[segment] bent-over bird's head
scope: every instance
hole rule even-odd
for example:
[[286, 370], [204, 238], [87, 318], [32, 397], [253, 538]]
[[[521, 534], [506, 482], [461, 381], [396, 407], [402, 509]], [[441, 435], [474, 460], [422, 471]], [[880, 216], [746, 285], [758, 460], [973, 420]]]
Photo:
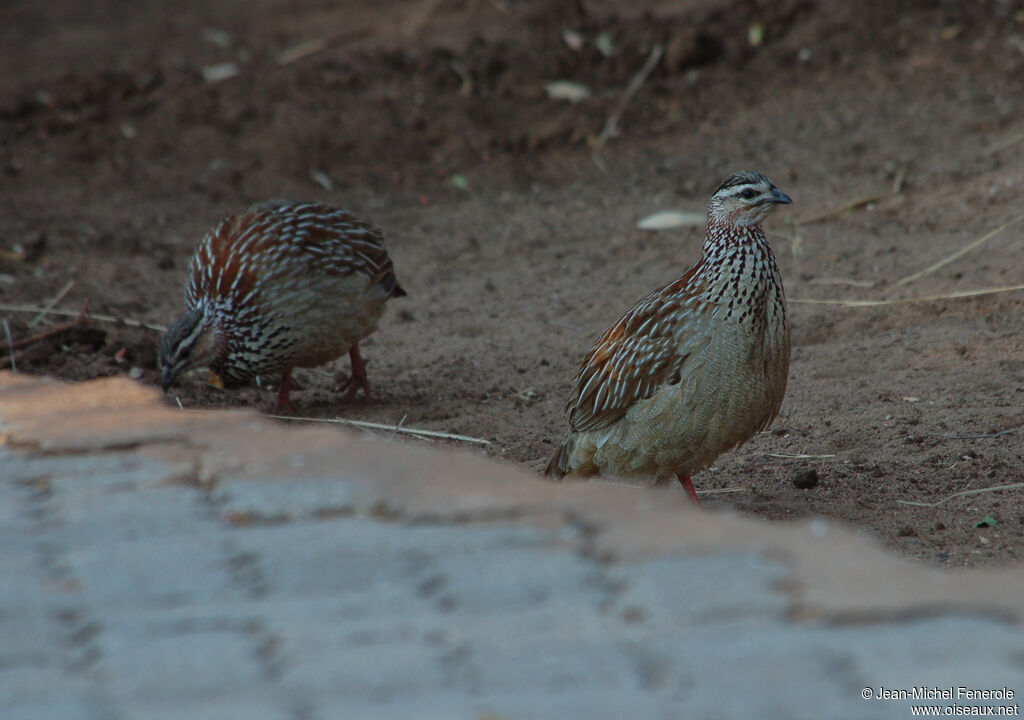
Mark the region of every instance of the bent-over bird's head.
[[754, 171], [741, 171], [731, 175], [720, 184], [711, 198], [708, 209], [709, 218], [741, 226], [758, 224], [777, 204], [792, 204], [791, 198], [780, 190], [762, 173]]
[[162, 338], [160, 353], [162, 372], [162, 387], [166, 393], [180, 374], [197, 367], [208, 366], [215, 361], [220, 353], [220, 344], [217, 340], [213, 324], [208, 320], [206, 311], [202, 306], [188, 311], [169, 328]]

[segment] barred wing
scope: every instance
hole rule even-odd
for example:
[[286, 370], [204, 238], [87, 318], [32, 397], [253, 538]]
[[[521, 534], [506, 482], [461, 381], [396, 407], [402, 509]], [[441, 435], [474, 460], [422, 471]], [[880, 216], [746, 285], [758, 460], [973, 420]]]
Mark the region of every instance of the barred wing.
[[677, 280], [645, 297], [603, 334], [583, 361], [566, 407], [572, 429], [576, 431], [589, 431], [604, 428], [619, 420], [636, 402], [652, 397], [661, 387], [680, 383], [686, 372], [688, 359], [707, 343], [710, 335], [703, 331], [702, 317], [704, 306], [695, 290], [686, 286], [696, 272], [693, 268]]

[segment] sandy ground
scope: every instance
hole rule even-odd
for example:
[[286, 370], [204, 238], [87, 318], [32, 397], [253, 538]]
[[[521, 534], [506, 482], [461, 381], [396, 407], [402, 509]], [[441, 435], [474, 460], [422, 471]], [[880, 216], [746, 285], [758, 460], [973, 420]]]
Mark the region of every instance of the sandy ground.
[[[343, 206], [383, 226], [407, 298], [394, 301], [378, 333], [364, 345], [374, 396], [341, 406], [334, 391], [348, 375], [347, 360], [299, 375], [305, 389], [293, 396], [304, 417], [357, 419], [460, 433], [490, 440], [484, 451], [538, 470], [564, 431], [562, 409], [575, 369], [595, 336], [647, 291], [683, 272], [699, 255], [702, 227], [642, 232], [636, 221], [666, 208], [701, 212], [713, 187], [733, 169], [761, 169], [796, 200], [769, 227], [790, 298], [794, 346], [788, 395], [774, 427], [696, 478], [697, 488], [735, 491], [706, 497], [706, 504], [779, 519], [820, 515], [853, 524], [912, 558], [949, 566], [1011, 563], [1024, 553], [1024, 488], [950, 495], [1023, 482], [1024, 296], [1019, 289], [961, 298], [957, 294], [1024, 284], [1024, 221], [987, 235], [1021, 218], [1024, 169], [1024, 2], [691, 1], [687, 2], [380, 1], [257, 0], [249, 3], [57, 2], [7, 2], [0, 16], [0, 295], [20, 370], [74, 380], [123, 373], [156, 384], [158, 331], [100, 320], [47, 335], [70, 318], [21, 311], [57, 299], [56, 306], [167, 326], [180, 312], [185, 263], [199, 238], [220, 217], [264, 198], [317, 199]], [[198, 372], [171, 393], [184, 407], [269, 406], [268, 389], [214, 390]], [[656, 43], [666, 53], [621, 117], [621, 129], [596, 159], [591, 145]], [[549, 99], [544, 84], [557, 79], [585, 85], [592, 94], [578, 103]], [[935, 264], [987, 236], [981, 244], [938, 268]], [[899, 302], [851, 306], [837, 300]]]

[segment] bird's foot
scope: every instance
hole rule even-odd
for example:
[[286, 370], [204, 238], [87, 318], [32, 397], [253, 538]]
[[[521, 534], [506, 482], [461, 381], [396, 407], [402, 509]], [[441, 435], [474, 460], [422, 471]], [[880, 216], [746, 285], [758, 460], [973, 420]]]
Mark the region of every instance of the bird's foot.
[[290, 369], [283, 373], [277, 398], [273, 408], [275, 413], [281, 414], [282, 413], [296, 414], [296, 409], [290, 400], [290, 391], [301, 389], [290, 376]]
[[354, 344], [349, 351], [352, 370], [348, 381], [340, 388], [341, 400], [346, 401], [351, 400], [359, 389], [362, 388], [366, 398], [370, 398], [370, 388], [366, 373], [364, 364], [358, 351], [358, 347]]

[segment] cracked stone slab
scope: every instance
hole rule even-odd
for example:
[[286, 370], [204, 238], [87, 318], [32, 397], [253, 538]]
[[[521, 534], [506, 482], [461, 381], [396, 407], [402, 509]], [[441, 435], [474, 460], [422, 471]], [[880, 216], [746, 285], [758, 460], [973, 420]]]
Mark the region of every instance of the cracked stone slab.
[[933, 686], [1012, 687], [1024, 674], [1024, 573], [1018, 568], [953, 572], [928, 569], [893, 556], [846, 528], [820, 520], [781, 524], [693, 508], [681, 494], [611, 485], [548, 482], [516, 466], [467, 452], [380, 439], [336, 428], [284, 426], [251, 412], [185, 412], [170, 406], [157, 391], [120, 378], [73, 385], [0, 373], [0, 569], [0, 637], [0, 703], [7, 717], [363, 718], [368, 717], [817, 718], [883, 718], [910, 714], [907, 701], [862, 701], [863, 688]]
[[181, 480], [194, 468], [194, 480], [208, 489], [225, 522], [243, 523], [353, 514], [395, 519], [465, 521], [515, 517], [538, 526], [580, 521], [596, 530], [595, 550], [620, 560], [667, 554], [755, 548], [764, 555], [782, 559], [792, 570], [785, 582], [795, 616], [841, 621], [926, 615], [950, 611], [982, 613], [1018, 622], [1024, 617], [1024, 569], [1014, 568], [949, 571], [927, 568], [889, 554], [876, 544], [836, 524], [819, 519], [780, 525], [727, 512], [697, 512], [678, 494], [599, 484], [550, 483], [511, 464], [459, 450], [447, 450], [388, 441], [342, 429], [284, 427], [251, 411], [189, 413], [169, 406], [159, 391], [119, 377], [75, 385], [0, 373], [0, 426], [6, 447], [28, 455], [102, 452], [104, 448], [129, 448], [167, 464], [169, 453]]

